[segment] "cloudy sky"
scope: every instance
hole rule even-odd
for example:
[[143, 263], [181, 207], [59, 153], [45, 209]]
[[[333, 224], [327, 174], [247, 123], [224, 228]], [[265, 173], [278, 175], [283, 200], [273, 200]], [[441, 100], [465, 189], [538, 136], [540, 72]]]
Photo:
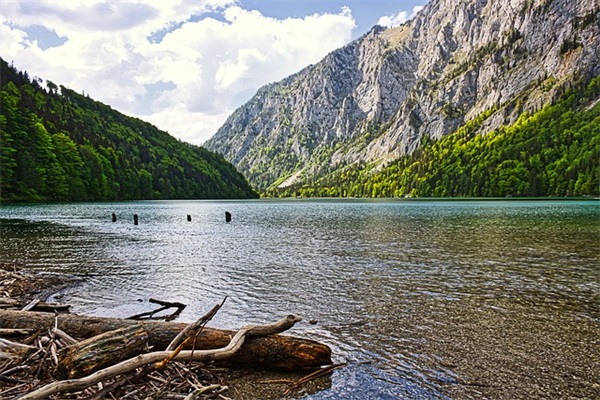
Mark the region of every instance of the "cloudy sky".
[[327, 54], [363, 34], [376, 24], [387, 26], [397, 25], [412, 17], [428, 0], [168, 0], [1, 0], [0, 5], [0, 56], [20, 70], [26, 70], [29, 74], [88, 95], [124, 113], [148, 121], [187, 143], [200, 144], [211, 137], [233, 111], [250, 99], [259, 87], [282, 79], [321, 59]]

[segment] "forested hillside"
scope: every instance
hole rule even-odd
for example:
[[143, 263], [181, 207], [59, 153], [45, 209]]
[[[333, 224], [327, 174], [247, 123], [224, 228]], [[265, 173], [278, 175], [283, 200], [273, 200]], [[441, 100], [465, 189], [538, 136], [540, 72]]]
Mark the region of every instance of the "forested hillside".
[[21, 72], [0, 58], [1, 81], [0, 148], [0, 200], [5, 201], [78, 201], [156, 199], [249, 198], [258, 196], [240, 173], [221, 156], [203, 148], [181, 142], [150, 124], [122, 114], [99, 102], [48, 81], [43, 86], [40, 78], [31, 79], [26, 72]]
[[600, 195], [600, 76], [587, 83], [582, 83], [566, 92], [554, 105], [549, 105], [532, 115], [523, 114], [514, 125], [501, 127], [487, 134], [476, 134], [492, 109], [466, 124], [455, 132], [436, 141], [424, 136], [420, 147], [411, 155], [402, 157], [379, 171], [375, 171], [368, 165], [352, 165], [311, 184], [270, 191], [268, 195], [281, 196], [301, 195], [306, 197], [337, 196], [373, 197], [438, 196], [578, 196]]

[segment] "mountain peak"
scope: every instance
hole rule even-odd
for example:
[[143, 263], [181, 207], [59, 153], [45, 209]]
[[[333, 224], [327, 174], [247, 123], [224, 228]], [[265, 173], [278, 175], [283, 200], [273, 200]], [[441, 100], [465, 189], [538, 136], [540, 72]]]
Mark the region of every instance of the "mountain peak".
[[387, 29], [377, 26], [355, 41], [328, 55], [321, 61], [279, 82], [260, 89], [254, 97], [233, 114], [205, 146], [220, 153], [235, 165], [260, 189], [310, 181], [345, 166], [360, 163], [384, 164], [402, 155], [412, 153], [425, 136], [437, 139], [454, 131], [467, 122], [488, 111], [482, 133], [514, 122], [523, 111], [534, 111], [551, 102], [576, 79], [599, 75], [600, 69], [597, 50], [600, 46], [599, 7], [586, 0], [515, 0], [496, 2], [481, 0], [432, 0], [415, 18], [401, 26]]

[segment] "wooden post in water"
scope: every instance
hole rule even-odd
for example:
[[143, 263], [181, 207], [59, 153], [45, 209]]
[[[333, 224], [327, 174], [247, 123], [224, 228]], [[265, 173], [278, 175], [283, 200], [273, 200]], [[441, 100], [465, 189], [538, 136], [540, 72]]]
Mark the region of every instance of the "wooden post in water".
[[117, 221], [117, 217], [115, 213], [112, 213], [112, 222], [116, 222]]
[[134, 225], [138, 225], [139, 219], [137, 214], [134, 214]]
[[230, 212], [226, 211], [225, 214], [225, 219], [227, 223], [231, 222], [232, 216]]
[[187, 217], [187, 221], [190, 222], [192, 221], [192, 219], [191, 215], [188, 214]]

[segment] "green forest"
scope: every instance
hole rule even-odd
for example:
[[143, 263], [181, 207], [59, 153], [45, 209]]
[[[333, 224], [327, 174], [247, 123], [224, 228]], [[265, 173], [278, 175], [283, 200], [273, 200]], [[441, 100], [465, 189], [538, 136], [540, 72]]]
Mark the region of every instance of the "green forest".
[[0, 126], [0, 201], [95, 201], [149, 199], [199, 199], [254, 198], [258, 196], [239, 172], [219, 154], [180, 141], [150, 124], [122, 114], [99, 102], [48, 81], [44, 87], [40, 78], [30, 78], [26, 72], [22, 72], [0, 59], [1, 105]]
[[311, 184], [266, 191], [265, 196], [344, 197], [462, 197], [597, 196], [600, 192], [600, 84], [600, 76], [578, 84], [566, 91], [554, 104], [546, 106], [532, 115], [523, 113], [515, 123], [484, 134], [477, 133], [482, 124], [495, 110], [491, 110], [468, 122], [454, 133], [435, 140], [425, 136], [415, 152], [396, 161], [377, 171], [372, 166], [355, 164], [341, 169]]
[[[239, 172], [219, 154], [180, 141], [146, 122], [124, 115], [101, 103], [52, 82], [30, 77], [0, 59], [0, 201], [90, 201], [152, 199], [199, 199], [254, 198], [258, 195]], [[479, 133], [483, 122], [497, 110], [493, 109], [468, 122], [454, 133], [435, 140], [425, 136], [417, 150], [379, 169], [363, 164], [349, 165], [307, 184], [280, 189], [270, 189], [262, 195], [266, 197], [425, 197], [598, 196], [600, 190], [600, 76], [571, 87], [555, 102], [530, 115], [524, 112], [515, 123], [484, 134]]]

